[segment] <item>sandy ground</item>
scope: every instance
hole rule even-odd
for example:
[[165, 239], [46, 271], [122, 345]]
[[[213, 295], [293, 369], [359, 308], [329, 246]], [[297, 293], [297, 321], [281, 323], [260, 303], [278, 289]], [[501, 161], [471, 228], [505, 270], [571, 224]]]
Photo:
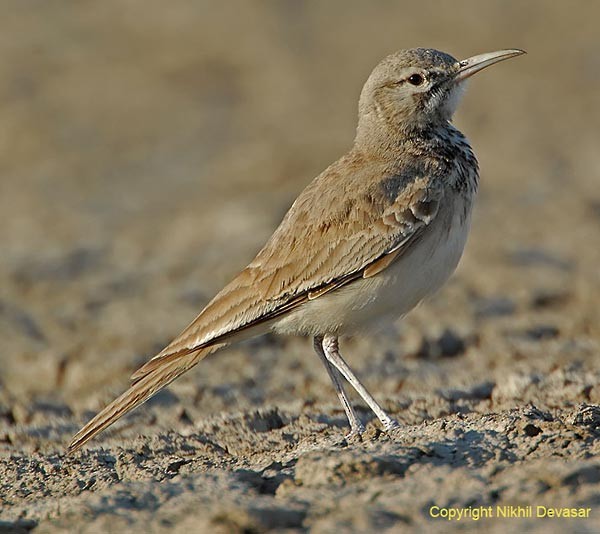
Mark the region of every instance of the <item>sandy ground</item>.
[[[3, 3], [0, 48], [0, 532], [259, 532], [270, 530], [341, 532], [464, 530], [555, 532], [600, 532], [600, 370], [600, 191], [599, 184], [600, 4], [533, 2], [270, 2], [14, 2]], [[402, 424], [401, 430], [386, 435], [357, 398], [356, 406], [369, 428], [362, 441], [345, 442], [345, 417], [308, 340], [263, 337], [216, 354], [72, 457], [63, 454], [70, 437], [89, 417], [126, 387], [129, 374], [179, 332], [218, 289], [252, 258], [303, 186], [348, 148], [354, 135], [357, 95], [372, 67], [388, 52], [418, 45], [435, 47], [461, 57], [506, 47], [524, 47], [530, 54], [486, 71], [473, 81], [455, 122], [472, 141], [482, 168], [482, 184], [466, 254], [452, 282], [400, 324], [389, 326], [376, 336], [343, 340], [342, 351], [371, 391]], [[433, 507], [493, 511], [493, 517], [452, 521], [430, 517]], [[536, 518], [537, 506], [590, 508], [588, 519]], [[533, 506], [532, 518], [499, 518], [499, 506]]]

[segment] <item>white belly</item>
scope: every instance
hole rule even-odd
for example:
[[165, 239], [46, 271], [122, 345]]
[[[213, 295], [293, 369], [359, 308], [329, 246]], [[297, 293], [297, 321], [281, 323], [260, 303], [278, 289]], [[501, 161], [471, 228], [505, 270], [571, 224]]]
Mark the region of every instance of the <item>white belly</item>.
[[438, 290], [455, 270], [464, 249], [470, 225], [470, 205], [465, 219], [463, 206], [443, 206], [422, 239], [409, 251], [403, 254], [389, 267], [374, 277], [359, 280], [307, 303], [282, 318], [273, 325], [273, 330], [277, 333], [315, 335], [348, 333], [371, 327], [386, 320], [393, 320], [407, 313], [422, 300]]

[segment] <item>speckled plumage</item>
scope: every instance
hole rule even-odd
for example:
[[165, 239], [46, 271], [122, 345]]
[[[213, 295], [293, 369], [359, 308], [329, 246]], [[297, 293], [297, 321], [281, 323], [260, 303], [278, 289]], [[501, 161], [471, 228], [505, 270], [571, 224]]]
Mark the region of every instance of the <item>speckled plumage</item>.
[[429, 49], [410, 49], [388, 56], [375, 68], [360, 94], [358, 130], [353, 148], [321, 174], [301, 193], [257, 257], [207, 305], [194, 321], [158, 355], [134, 373], [132, 387], [100, 413], [75, 436], [69, 449], [75, 450], [108, 425], [159, 390], [211, 352], [233, 341], [272, 330], [278, 333], [315, 336], [317, 351], [324, 361], [355, 433], [363, 429], [337, 377], [338, 370], [357, 390], [388, 429], [395, 425], [350, 371], [339, 355], [337, 336], [366, 327], [384, 317], [399, 317], [441, 286], [458, 264], [468, 233], [471, 209], [478, 183], [478, 164], [466, 138], [449, 122], [462, 92], [464, 79], [489, 64], [520, 54], [515, 50], [477, 56], [461, 63], [447, 54]]

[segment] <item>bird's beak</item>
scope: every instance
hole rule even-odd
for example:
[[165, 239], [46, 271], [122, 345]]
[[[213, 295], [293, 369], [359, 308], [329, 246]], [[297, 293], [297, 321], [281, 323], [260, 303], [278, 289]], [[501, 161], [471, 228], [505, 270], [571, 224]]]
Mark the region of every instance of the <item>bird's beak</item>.
[[453, 79], [457, 82], [462, 81], [483, 69], [498, 62], [518, 56], [526, 53], [525, 51], [517, 49], [510, 49], [508, 50], [503, 50], [477, 55], [461, 61], [459, 63], [459, 69]]

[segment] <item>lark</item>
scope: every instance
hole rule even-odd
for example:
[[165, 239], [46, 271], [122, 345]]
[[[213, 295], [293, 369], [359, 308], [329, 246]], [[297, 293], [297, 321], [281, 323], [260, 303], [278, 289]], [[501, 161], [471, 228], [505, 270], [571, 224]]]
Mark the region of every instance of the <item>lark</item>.
[[357, 132], [352, 149], [311, 182], [295, 201], [282, 221], [255, 259], [232, 280], [168, 346], [134, 373], [129, 389], [106, 407], [75, 435], [68, 449], [74, 451], [213, 352], [236, 341], [271, 332], [312, 337], [316, 353], [325, 366], [350, 424], [350, 435], [360, 435], [365, 429], [350, 401], [343, 384], [344, 378], [367, 404], [387, 431], [399, 424], [376, 402], [341, 356], [337, 339], [346, 334], [359, 333], [404, 315], [424, 299], [440, 288], [454, 271], [464, 250], [478, 184], [478, 163], [465, 136], [450, 123], [469, 77], [489, 66], [525, 53], [516, 49], [480, 54], [461, 61], [434, 49], [417, 48], [400, 51], [383, 59], [371, 73], [360, 94]]

